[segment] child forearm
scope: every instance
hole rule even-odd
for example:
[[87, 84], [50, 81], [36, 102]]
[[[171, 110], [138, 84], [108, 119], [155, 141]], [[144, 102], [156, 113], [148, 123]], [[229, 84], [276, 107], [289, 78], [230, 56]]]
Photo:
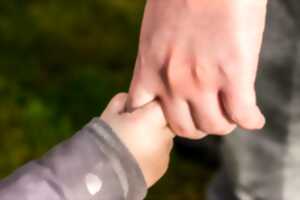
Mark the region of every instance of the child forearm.
[[1, 200], [23, 199], [38, 200], [72, 200], [101, 199], [114, 200], [118, 199], [131, 200], [141, 200], [145, 197], [146, 191], [146, 184], [138, 165], [127, 149], [113, 132], [104, 122], [97, 118], [91, 122], [74, 136], [66, 141], [55, 147], [42, 158], [31, 162], [19, 169], [0, 183], [0, 194]]

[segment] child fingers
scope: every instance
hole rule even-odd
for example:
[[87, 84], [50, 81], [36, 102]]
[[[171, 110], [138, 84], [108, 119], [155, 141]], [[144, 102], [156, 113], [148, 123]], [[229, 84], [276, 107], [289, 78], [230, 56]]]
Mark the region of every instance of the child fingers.
[[125, 106], [128, 98], [128, 94], [126, 93], [120, 93], [116, 95], [115, 95], [110, 102], [107, 107], [105, 111], [106, 112], [113, 114], [119, 114], [124, 112], [125, 110]]
[[172, 139], [173, 140], [176, 136], [176, 135], [172, 130], [170, 127], [166, 126], [165, 128], [164, 126], [164, 134], [167, 139]]
[[165, 132], [164, 130], [164, 134], [166, 138], [165, 142], [166, 140], [166, 145], [165, 145], [167, 149], [167, 150], [169, 154], [172, 150], [174, 145], [174, 141], [175, 135], [169, 128], [166, 128]]
[[170, 128], [166, 126], [167, 127], [162, 127], [158, 130], [154, 131], [151, 133], [152, 135], [151, 137], [155, 138], [156, 143], [156, 147], [162, 150], [162, 152], [169, 154], [172, 150], [174, 145], [174, 139], [176, 135], [172, 132]]

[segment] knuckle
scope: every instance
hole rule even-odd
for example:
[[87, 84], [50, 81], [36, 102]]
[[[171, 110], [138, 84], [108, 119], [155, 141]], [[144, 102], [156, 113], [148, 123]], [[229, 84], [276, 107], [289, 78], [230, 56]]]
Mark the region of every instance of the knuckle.
[[209, 87], [207, 86], [211, 86], [214, 81], [215, 77], [215, 72], [212, 67], [212, 66], [205, 64], [198, 64], [200, 65], [192, 66], [191, 69], [191, 79], [196, 86], [202, 89], [207, 88]]
[[161, 78], [165, 85], [166, 89], [170, 91], [170, 92], [174, 92], [178, 93], [179, 91], [183, 92], [186, 89], [185, 86], [186, 81], [185, 83], [186, 78], [184, 72], [183, 74], [179, 68], [181, 66], [177, 66], [176, 62], [170, 61], [172, 63], [169, 63], [164, 67], [160, 70]]
[[174, 69], [173, 71], [174, 66], [173, 66], [169, 64], [170, 65], [168, 65], [161, 70], [163, 71], [161, 71], [164, 82], [170, 87], [176, 85], [178, 80], [176, 77], [176, 74], [174, 74]]

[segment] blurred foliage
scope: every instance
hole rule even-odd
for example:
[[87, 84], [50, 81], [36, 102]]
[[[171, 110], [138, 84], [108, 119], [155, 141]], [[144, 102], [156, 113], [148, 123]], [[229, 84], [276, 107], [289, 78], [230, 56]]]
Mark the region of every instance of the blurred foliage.
[[[10, 173], [18, 166], [45, 153], [51, 147], [72, 134], [93, 117], [98, 115], [112, 96], [118, 92], [127, 90], [134, 64], [137, 47], [139, 29], [143, 11], [144, 2], [140, 0], [79, 0], [75, 1], [63, 0], [29, 0], [25, 1], [15, 0], [0, 0], [0, 131], [0, 176], [3, 177]], [[174, 166], [162, 183], [158, 184], [149, 195], [149, 199], [198, 199], [197, 190], [201, 193], [201, 177], [208, 177], [199, 167], [187, 162], [175, 161]], [[180, 172], [190, 171], [195, 172], [195, 176], [186, 174], [182, 177], [177, 177]], [[190, 186], [181, 186], [189, 182]]]
[[199, 162], [191, 162], [191, 160], [186, 159], [173, 153], [171, 163], [167, 173], [154, 187], [150, 189], [148, 197], [145, 199], [150, 200], [200, 200], [204, 199], [206, 191], [207, 185], [211, 179], [213, 173], [215, 168], [211, 169], [207, 166], [205, 166]]

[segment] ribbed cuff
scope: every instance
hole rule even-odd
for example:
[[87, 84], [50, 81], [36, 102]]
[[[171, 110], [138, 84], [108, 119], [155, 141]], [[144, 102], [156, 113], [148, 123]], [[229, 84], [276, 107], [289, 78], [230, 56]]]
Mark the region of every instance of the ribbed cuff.
[[126, 200], [141, 200], [145, 198], [147, 192], [147, 188], [145, 180], [141, 170], [137, 162], [133, 156], [126, 147], [121, 141], [109, 125], [99, 118], [94, 118], [86, 127], [91, 129], [90, 133], [94, 134], [98, 139], [96, 141], [101, 149], [107, 156], [119, 179], [123, 189]]

